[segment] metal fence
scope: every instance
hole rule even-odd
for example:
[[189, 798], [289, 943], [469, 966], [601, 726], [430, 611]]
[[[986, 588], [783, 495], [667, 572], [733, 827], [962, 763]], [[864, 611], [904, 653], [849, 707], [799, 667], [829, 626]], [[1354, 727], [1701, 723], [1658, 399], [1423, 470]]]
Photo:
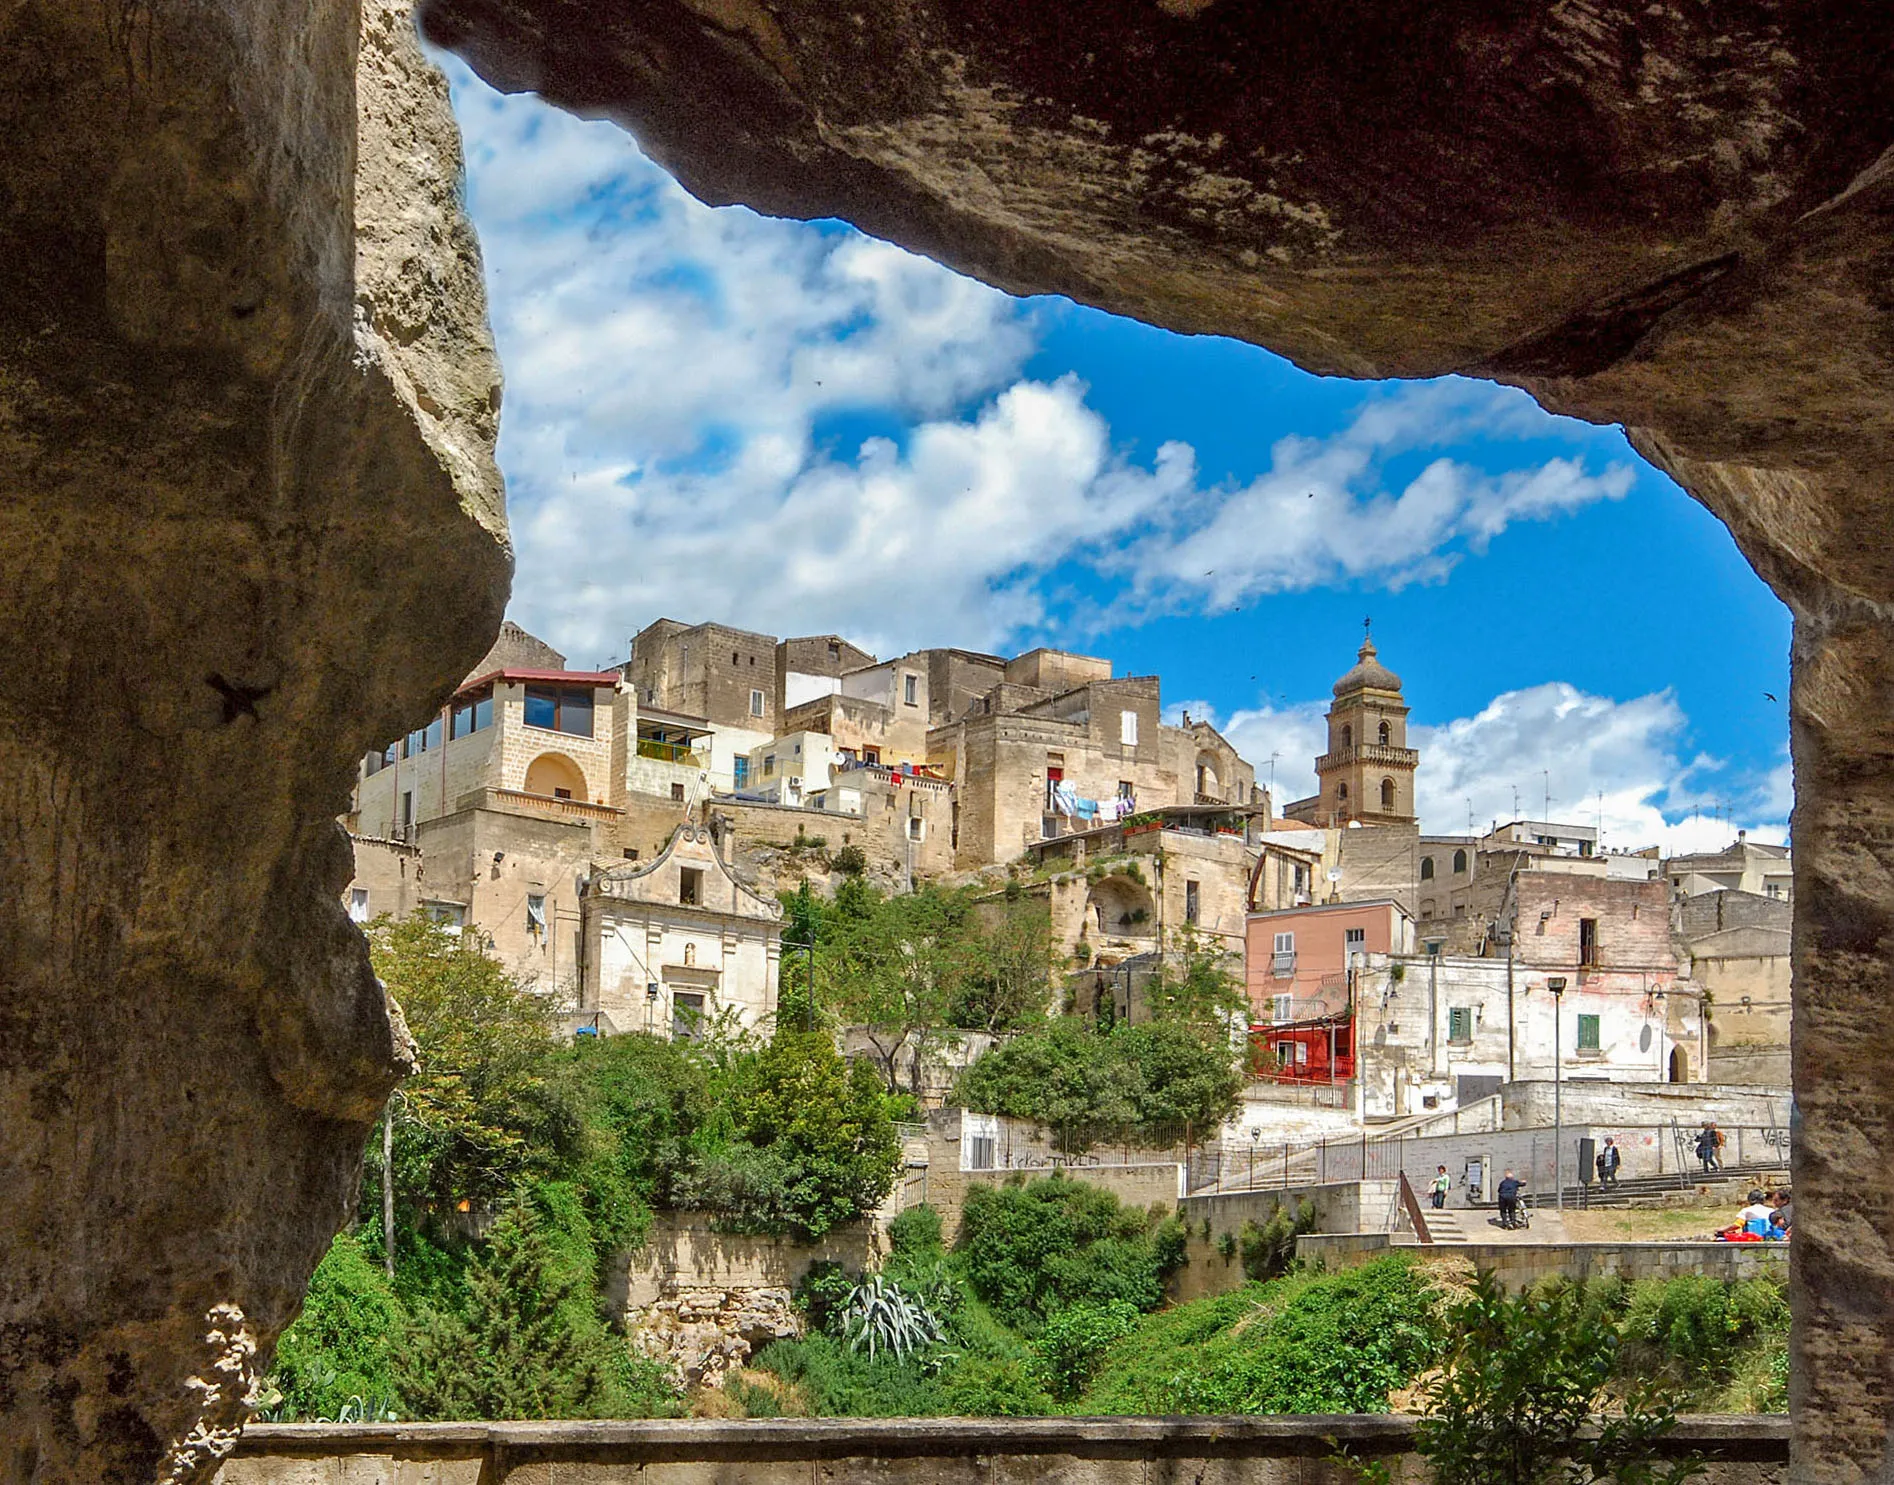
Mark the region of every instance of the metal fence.
[[[1624, 1156], [1619, 1179], [1665, 1177], [1684, 1185], [1705, 1173], [1694, 1151], [1694, 1128], [1674, 1124], [1625, 1126], [1567, 1125], [1556, 1137], [1553, 1128], [1522, 1130], [1479, 1129], [1437, 1132], [1408, 1131], [1379, 1137], [1370, 1132], [1347, 1138], [1275, 1143], [1221, 1140], [1190, 1152], [1187, 1189], [1194, 1195], [1397, 1178], [1403, 1171], [1419, 1188], [1444, 1164], [1457, 1185], [1463, 1180], [1468, 1159], [1489, 1161], [1492, 1171], [1511, 1169], [1534, 1191], [1554, 1192], [1555, 1172], [1568, 1189], [1580, 1187], [1594, 1172], [1578, 1168], [1579, 1142], [1590, 1137], [1600, 1149], [1607, 1136], [1616, 1142]], [[1723, 1126], [1722, 1169], [1762, 1171], [1787, 1167], [1790, 1131], [1778, 1126]]]

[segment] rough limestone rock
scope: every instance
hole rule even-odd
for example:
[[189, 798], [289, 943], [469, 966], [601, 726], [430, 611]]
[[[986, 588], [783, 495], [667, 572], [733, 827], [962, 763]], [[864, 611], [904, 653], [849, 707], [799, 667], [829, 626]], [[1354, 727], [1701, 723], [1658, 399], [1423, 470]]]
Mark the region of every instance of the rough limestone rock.
[[995, 0], [423, 0], [425, 29], [503, 89], [534, 89], [575, 112], [618, 118], [700, 197], [792, 216], [838, 216], [1014, 291], [1052, 291], [1178, 329], [1249, 338], [1320, 372], [1372, 377], [1467, 372], [1523, 385], [1555, 410], [1628, 425], [1639, 447], [1717, 513], [1796, 616], [1798, 1189], [1795, 1480], [1894, 1480], [1887, 1425], [1894, 1401], [1894, 975], [1893, 480], [1894, 8], [1875, 0], [1353, 0], [1314, 6], [1247, 0], [1100, 0], [1087, 6]]
[[498, 626], [509, 572], [493, 454], [498, 392], [475, 246], [457, 205], [458, 143], [441, 78], [420, 58], [405, 5], [333, 0], [0, 0], [0, 647], [0, 1304], [0, 1478], [10, 1482], [191, 1481], [227, 1447], [261, 1357], [296, 1309], [309, 1272], [352, 1206], [364, 1137], [410, 1053], [337, 897], [351, 870], [336, 823], [360, 753], [422, 719], [481, 653]]
[[669, 1283], [655, 1302], [626, 1316], [627, 1330], [633, 1344], [645, 1355], [666, 1364], [682, 1387], [722, 1389], [731, 1373], [745, 1366], [754, 1352], [773, 1340], [801, 1338], [805, 1330], [789, 1289], [777, 1286], [702, 1287]]

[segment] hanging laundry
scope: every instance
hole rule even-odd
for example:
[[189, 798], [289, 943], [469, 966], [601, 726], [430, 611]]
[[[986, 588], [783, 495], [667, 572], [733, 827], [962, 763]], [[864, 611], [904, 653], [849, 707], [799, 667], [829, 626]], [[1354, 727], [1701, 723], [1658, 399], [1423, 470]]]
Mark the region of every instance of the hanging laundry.
[[1057, 812], [1068, 817], [1074, 816], [1077, 811], [1077, 796], [1072, 786], [1062, 780], [1054, 786], [1053, 795]]
[[1099, 803], [1095, 800], [1079, 796], [1076, 800], [1076, 813], [1081, 820], [1090, 821], [1094, 820], [1099, 812]]

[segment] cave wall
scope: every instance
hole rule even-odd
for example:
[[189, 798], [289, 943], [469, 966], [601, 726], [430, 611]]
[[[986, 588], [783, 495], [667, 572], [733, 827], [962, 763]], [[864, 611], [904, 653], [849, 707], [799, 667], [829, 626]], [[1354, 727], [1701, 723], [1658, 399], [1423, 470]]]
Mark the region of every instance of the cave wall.
[[4, 0], [0, 19], [0, 650], [0, 1288], [0, 1479], [35, 1482], [193, 1480], [229, 1446], [258, 1357], [294, 1313], [310, 1270], [353, 1205], [363, 1139], [411, 1052], [338, 900], [351, 866], [338, 815], [362, 751], [428, 713], [483, 651], [499, 623], [510, 567], [493, 448], [499, 394], [475, 245], [457, 204], [459, 149], [442, 79], [420, 58], [406, 6], [374, 0]]

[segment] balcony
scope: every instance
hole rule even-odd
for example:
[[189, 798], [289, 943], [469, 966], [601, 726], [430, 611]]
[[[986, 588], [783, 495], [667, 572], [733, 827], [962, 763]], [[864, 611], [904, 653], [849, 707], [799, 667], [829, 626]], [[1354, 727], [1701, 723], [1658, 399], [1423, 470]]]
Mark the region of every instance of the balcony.
[[491, 807], [522, 813], [538, 814], [554, 818], [589, 821], [614, 820], [622, 816], [623, 811], [610, 806], [502, 788], [481, 791], [488, 797], [476, 803], [482, 805], [491, 802]]
[[1370, 743], [1363, 743], [1340, 748], [1323, 755], [1315, 761], [1318, 773], [1360, 762], [1365, 765], [1415, 769], [1418, 764], [1418, 752], [1412, 749], [1391, 747]]
[[683, 765], [701, 770], [709, 767], [708, 756], [693, 750], [688, 744], [667, 742], [639, 737], [636, 747], [637, 756], [657, 761]]

